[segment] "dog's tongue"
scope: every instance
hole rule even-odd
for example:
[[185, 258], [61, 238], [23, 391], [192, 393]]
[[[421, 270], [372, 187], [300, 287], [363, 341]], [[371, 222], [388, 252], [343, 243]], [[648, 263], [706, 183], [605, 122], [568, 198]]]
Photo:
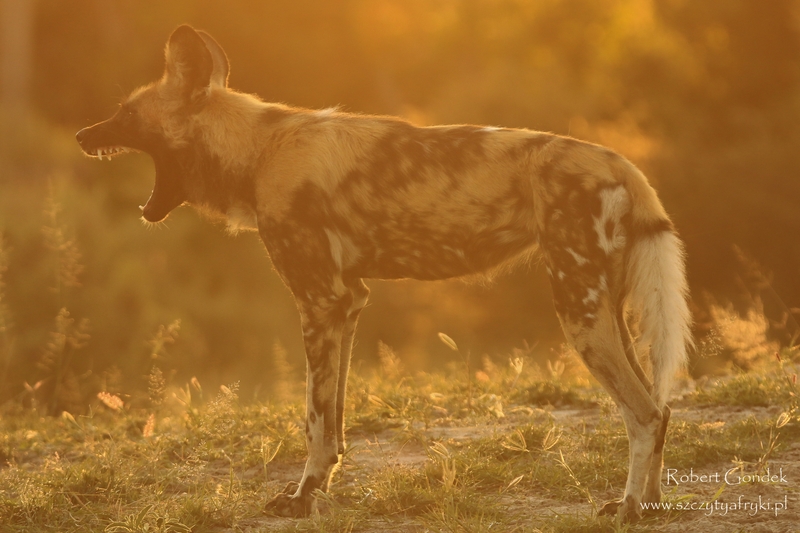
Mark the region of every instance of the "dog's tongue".
[[175, 208], [182, 204], [185, 200], [185, 196], [179, 179], [177, 175], [163, 175], [156, 164], [156, 174], [155, 185], [151, 194], [145, 205], [141, 208], [144, 219], [150, 222], [158, 222], [164, 219]]

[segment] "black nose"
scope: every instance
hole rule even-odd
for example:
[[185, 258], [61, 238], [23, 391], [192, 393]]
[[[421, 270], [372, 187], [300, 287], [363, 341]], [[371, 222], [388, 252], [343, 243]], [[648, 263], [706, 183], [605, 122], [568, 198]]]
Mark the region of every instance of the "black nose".
[[84, 128], [77, 132], [76, 137], [77, 142], [82, 145], [86, 135], [86, 130], [89, 128]]

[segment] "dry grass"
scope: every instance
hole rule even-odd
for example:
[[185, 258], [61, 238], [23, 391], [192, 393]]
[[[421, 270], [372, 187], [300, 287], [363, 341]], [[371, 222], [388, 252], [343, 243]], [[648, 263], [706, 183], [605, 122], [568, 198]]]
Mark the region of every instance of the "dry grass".
[[[235, 385], [222, 388], [208, 400], [201, 400], [202, 385], [195, 380], [182, 388], [167, 388], [151, 374], [151, 399], [138, 407], [110, 392], [98, 396], [89, 416], [42, 417], [31, 409], [12, 404], [0, 418], [0, 523], [7, 532], [48, 530], [133, 533], [203, 531], [569, 531], [667, 530], [689, 524], [698, 513], [664, 513], [630, 526], [594, 516], [597, 505], [622, 493], [627, 469], [627, 437], [616, 411], [602, 392], [584, 383], [585, 377], [565, 377], [565, 368], [535, 369], [512, 355], [508, 367], [484, 364], [467, 382], [464, 365], [454, 366], [449, 373], [407, 375], [387, 346], [382, 349], [382, 367], [371, 376], [353, 374], [349, 399], [349, 446], [342, 468], [335, 474], [330, 494], [322, 498], [318, 513], [309, 519], [292, 521], [265, 516], [263, 504], [287, 482], [300, 476], [305, 452], [302, 430], [303, 410], [298, 397], [278, 404], [241, 404]], [[718, 469], [736, 462], [746, 471], [776, 465], [787, 444], [800, 435], [790, 362], [786, 359], [776, 373], [738, 376], [689, 395], [676, 409], [665, 461], [672, 469]], [[746, 398], [766, 398], [770, 416], [733, 415], [720, 423], [690, 416], [706, 409], [740, 409], [744, 403], [756, 408], [763, 404]], [[668, 493], [668, 501], [679, 502], [707, 497], [680, 489]]]

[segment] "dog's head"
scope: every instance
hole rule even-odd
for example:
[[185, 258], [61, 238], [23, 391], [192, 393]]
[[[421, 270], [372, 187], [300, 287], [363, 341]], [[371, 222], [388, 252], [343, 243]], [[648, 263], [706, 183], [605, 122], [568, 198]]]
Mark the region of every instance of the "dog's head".
[[185, 25], [177, 28], [169, 38], [166, 48], [165, 71], [160, 80], [134, 91], [120, 106], [119, 110], [109, 119], [79, 131], [76, 137], [85, 154], [102, 159], [131, 150], [146, 152], [154, 159], [156, 172], [155, 185], [149, 199], [142, 209], [144, 219], [151, 222], [161, 221], [175, 208], [187, 200], [186, 168], [182, 164], [194, 133], [195, 117], [203, 111], [215, 89], [226, 90], [229, 66], [226, 54], [215, 40], [208, 34]]

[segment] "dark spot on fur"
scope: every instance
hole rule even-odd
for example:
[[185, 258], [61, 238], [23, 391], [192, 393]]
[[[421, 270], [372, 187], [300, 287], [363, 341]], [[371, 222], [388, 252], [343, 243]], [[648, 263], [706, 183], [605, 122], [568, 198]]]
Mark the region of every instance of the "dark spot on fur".
[[331, 326], [335, 328], [341, 327], [347, 320], [348, 316], [348, 312], [353, 301], [353, 294], [349, 292], [333, 304], [333, 308], [331, 312]]
[[365, 180], [375, 187], [375, 193], [379, 195], [390, 194], [419, 181], [427, 180], [430, 173], [444, 173], [450, 177], [453, 187], [458, 188], [460, 184], [456, 178], [470, 165], [483, 156], [484, 152], [483, 143], [489, 132], [475, 126], [460, 126], [445, 128], [418, 128], [402, 121], [386, 120], [387, 130], [383, 137], [378, 140], [372, 153], [372, 158], [346, 176], [340, 186], [340, 195], [363, 185]]
[[314, 354], [309, 354], [309, 371], [315, 372], [315, 376], [322, 380], [327, 378], [327, 374], [330, 370], [330, 360], [332, 352], [337, 348], [333, 340], [329, 338], [324, 338], [318, 348], [312, 347]]
[[309, 506], [312, 499], [310, 496], [313, 491], [321, 487], [322, 481], [318, 476], [311, 474], [313, 475], [309, 475], [305, 478], [302, 486], [300, 492], [301, 497], [309, 499]]
[[667, 219], [659, 219], [659, 220], [642, 224], [644, 223], [633, 224], [631, 228], [631, 232], [634, 239], [637, 239], [652, 236], [664, 232], [674, 232], [675, 230], [671, 221]]
[[653, 449], [653, 453], [657, 454], [661, 453], [664, 449], [664, 442], [667, 437], [667, 427], [669, 424], [669, 419], [670, 411], [669, 407], [665, 407], [662, 413], [661, 424], [658, 428], [658, 433], [656, 433], [656, 444]]
[[225, 214], [232, 207], [239, 205], [247, 206], [254, 210], [256, 206], [255, 179], [255, 167], [244, 169], [238, 172], [232, 172], [225, 167], [220, 159], [203, 148], [200, 140], [195, 140], [186, 147], [175, 152], [172, 156], [177, 163], [182, 179], [191, 180], [192, 186], [187, 189], [189, 202], [201, 208], [208, 207], [214, 212]]
[[589, 290], [601, 291], [601, 277], [606, 276], [606, 281], [610, 280], [608, 273], [610, 266], [608, 258], [599, 247], [594, 228], [593, 214], [601, 209], [600, 202], [595, 191], [587, 191], [576, 182], [566, 179], [567, 186], [548, 211], [540, 242], [550, 273], [556, 310], [563, 320], [590, 328], [596, 321], [601, 294], [594, 298], [589, 297]]

